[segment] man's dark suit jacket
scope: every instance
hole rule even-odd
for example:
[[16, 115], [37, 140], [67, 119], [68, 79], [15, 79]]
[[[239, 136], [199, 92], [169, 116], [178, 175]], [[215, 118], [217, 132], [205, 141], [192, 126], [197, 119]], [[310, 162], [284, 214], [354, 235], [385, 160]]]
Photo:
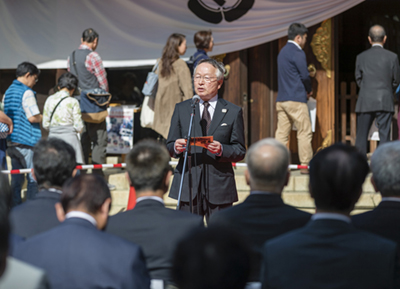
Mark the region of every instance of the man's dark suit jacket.
[[394, 241], [400, 245], [400, 202], [392, 201], [382, 201], [376, 208], [371, 211], [356, 215], [352, 216], [352, 220], [355, 227], [381, 236], [390, 239]]
[[[208, 188], [208, 195], [206, 195], [207, 200], [213, 204], [227, 204], [232, 203], [238, 200], [236, 186], [233, 169], [231, 163], [241, 161], [244, 157], [246, 152], [244, 134], [243, 114], [241, 108], [219, 97], [208, 133], [208, 135], [221, 143], [223, 148], [222, 156], [217, 156], [207, 151], [203, 153], [203, 148], [199, 147], [192, 147], [193, 200], [197, 194], [200, 179], [206, 177], [205, 183]], [[176, 105], [171, 121], [170, 129], [167, 142], [167, 147], [171, 156], [180, 157], [179, 162], [174, 172], [174, 178], [171, 187], [169, 196], [174, 199], [178, 198], [179, 189], [184, 159], [184, 153], [176, 155], [174, 149], [174, 143], [178, 139], [187, 137], [189, 128], [191, 109], [191, 100], [187, 100]], [[199, 109], [199, 105], [196, 106], [192, 137], [202, 136], [201, 119]], [[189, 202], [188, 177], [187, 171], [185, 174], [181, 201]], [[206, 175], [202, 176], [204, 171], [203, 166], [205, 166]]]
[[180, 239], [194, 229], [204, 225], [203, 220], [200, 216], [195, 215], [185, 212], [168, 209], [160, 202], [155, 200], [147, 199], [137, 203], [134, 209], [110, 217], [106, 229], [107, 232], [116, 235], [140, 246], [143, 250], [145, 257], [148, 270], [152, 279], [159, 279], [171, 281], [170, 271], [172, 267], [172, 257], [176, 246]]
[[358, 113], [378, 111], [394, 112], [393, 94], [400, 81], [400, 72], [398, 58], [396, 54], [385, 49], [379, 46], [374, 46], [363, 52], [357, 56], [355, 75], [358, 86], [360, 87], [359, 94], [356, 106], [356, 112]]
[[243, 234], [247, 239], [252, 250], [250, 281], [260, 281], [260, 271], [262, 255], [262, 249], [263, 245], [266, 241], [295, 229], [302, 227], [309, 221], [311, 214], [301, 211], [283, 203], [281, 196], [277, 194], [260, 194], [252, 194], [242, 203], [233, 207], [215, 213], [210, 219], [209, 226], [219, 225], [231, 228]]
[[307, 102], [307, 92], [312, 92], [312, 85], [307, 66], [306, 56], [303, 50], [298, 48], [295, 44], [289, 42], [280, 50], [278, 57], [278, 91], [277, 102], [290, 101], [295, 101], [305, 103]]
[[13, 233], [24, 238], [28, 238], [40, 233], [44, 232], [56, 226], [60, 223], [56, 215], [55, 205], [60, 199], [60, 195], [59, 193], [46, 190], [41, 190], [34, 199], [28, 200], [24, 203], [13, 208], [10, 213], [10, 217], [11, 229]]
[[373, 289], [380, 288], [394, 288], [394, 281], [398, 276], [398, 270], [396, 264], [396, 244], [391, 241], [370, 233], [356, 229], [351, 224], [338, 220], [322, 219], [311, 221], [303, 228], [293, 231], [269, 241], [263, 247], [263, 270], [261, 274], [262, 288], [306, 288], [310, 289], [331, 288]]
[[122, 239], [99, 230], [87, 220], [79, 218], [69, 218], [58, 226], [46, 232], [35, 236], [16, 246], [13, 256], [16, 258], [43, 269], [47, 272], [51, 288], [63, 289], [118, 288], [150, 288], [150, 279], [145, 265], [145, 261], [140, 247]]

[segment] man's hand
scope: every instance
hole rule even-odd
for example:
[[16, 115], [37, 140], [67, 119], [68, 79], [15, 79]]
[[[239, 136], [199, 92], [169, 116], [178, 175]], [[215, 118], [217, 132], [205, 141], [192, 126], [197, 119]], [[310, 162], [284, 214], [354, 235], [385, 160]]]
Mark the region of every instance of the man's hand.
[[217, 154], [221, 153], [221, 151], [222, 147], [220, 142], [214, 140], [213, 142], [208, 144], [206, 148], [213, 154]]
[[313, 91], [312, 91], [308, 93], [307, 94], [307, 99], [308, 99], [313, 96]]
[[176, 153], [181, 153], [185, 151], [186, 147], [186, 140], [184, 139], [178, 139], [175, 141], [174, 148]]

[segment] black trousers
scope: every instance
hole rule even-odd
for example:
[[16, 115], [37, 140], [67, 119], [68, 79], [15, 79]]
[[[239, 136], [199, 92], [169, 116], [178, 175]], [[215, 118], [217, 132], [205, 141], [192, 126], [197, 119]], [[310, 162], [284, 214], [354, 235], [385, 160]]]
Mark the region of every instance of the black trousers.
[[381, 111], [372, 112], [360, 113], [357, 114], [357, 126], [356, 141], [355, 145], [361, 152], [365, 154], [367, 153], [368, 133], [374, 119], [376, 118], [377, 122], [377, 126], [379, 131], [380, 144], [390, 141], [390, 130], [393, 114], [392, 112]]

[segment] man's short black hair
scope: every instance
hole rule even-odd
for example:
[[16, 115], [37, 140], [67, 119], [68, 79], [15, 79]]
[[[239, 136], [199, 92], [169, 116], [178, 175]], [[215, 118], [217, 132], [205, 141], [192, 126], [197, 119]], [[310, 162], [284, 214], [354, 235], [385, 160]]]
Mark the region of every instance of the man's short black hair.
[[91, 43], [97, 38], [99, 38], [99, 34], [93, 29], [91, 28], [87, 28], [89, 29], [84, 30], [82, 34], [82, 39], [84, 42]]
[[111, 194], [105, 179], [97, 175], [89, 174], [84, 175], [80, 175], [66, 181], [63, 187], [63, 192], [60, 201], [65, 213], [71, 210], [78, 208], [86, 208], [87, 212], [95, 214], [101, 207], [108, 198], [111, 198]]
[[69, 72], [66, 72], [60, 76], [58, 80], [58, 84], [57, 84], [60, 89], [65, 88], [69, 89], [67, 90], [76, 89], [78, 86], [78, 78], [73, 74]]
[[40, 74], [40, 70], [33, 64], [29, 62], [24, 62], [19, 64], [16, 70], [16, 76], [17, 78], [23, 76], [27, 73], [28, 73], [31, 75], [38, 75]]
[[248, 246], [239, 234], [224, 227], [216, 227], [202, 228], [194, 231], [180, 242], [177, 246], [173, 258], [172, 277], [174, 281], [179, 289], [244, 289], [249, 276], [250, 268], [250, 259]]
[[310, 162], [310, 189], [315, 201], [317, 209], [340, 211], [346, 211], [351, 210], [358, 199], [360, 191], [367, 175], [369, 171], [369, 167], [365, 156], [354, 147], [339, 143], [331, 146], [319, 152]]
[[298, 23], [293, 23], [289, 26], [288, 33], [288, 39], [290, 40], [294, 40], [297, 35], [303, 36], [304, 34], [308, 33], [308, 29], [306, 28], [304, 24]]
[[35, 146], [33, 150], [33, 163], [34, 173], [39, 187], [46, 188], [56, 187], [61, 188], [66, 180], [72, 177], [72, 173], [76, 166], [75, 152], [72, 146], [61, 139], [55, 138], [50, 138], [46, 139], [41, 139]]
[[144, 140], [135, 145], [127, 156], [126, 161], [127, 165], [126, 167], [128, 174], [133, 186], [137, 192], [148, 190], [155, 191], [163, 188], [166, 175], [171, 168], [169, 164], [169, 160], [170, 158], [167, 149], [163, 146], [155, 141], [151, 140]]

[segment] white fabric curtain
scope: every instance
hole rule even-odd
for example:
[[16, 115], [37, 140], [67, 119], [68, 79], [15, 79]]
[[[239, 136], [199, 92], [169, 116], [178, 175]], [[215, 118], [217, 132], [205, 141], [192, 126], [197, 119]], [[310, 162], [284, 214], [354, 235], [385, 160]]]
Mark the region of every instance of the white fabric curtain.
[[90, 27], [100, 34], [98, 50], [106, 67], [121, 67], [150, 65], [159, 57], [169, 35], [176, 32], [186, 35], [188, 46], [187, 57], [194, 53], [193, 34], [200, 30], [212, 30], [215, 43], [214, 49], [211, 55], [226, 53], [244, 49], [274, 40], [286, 35], [289, 23], [300, 22], [310, 26], [332, 17], [364, 1], [365, 0], [39, 0], [20, 1], [16, 0], [0, 0], [0, 69], [12, 69], [25, 60], [37, 64], [41, 68], [64, 68], [69, 54], [78, 47], [83, 30]]

